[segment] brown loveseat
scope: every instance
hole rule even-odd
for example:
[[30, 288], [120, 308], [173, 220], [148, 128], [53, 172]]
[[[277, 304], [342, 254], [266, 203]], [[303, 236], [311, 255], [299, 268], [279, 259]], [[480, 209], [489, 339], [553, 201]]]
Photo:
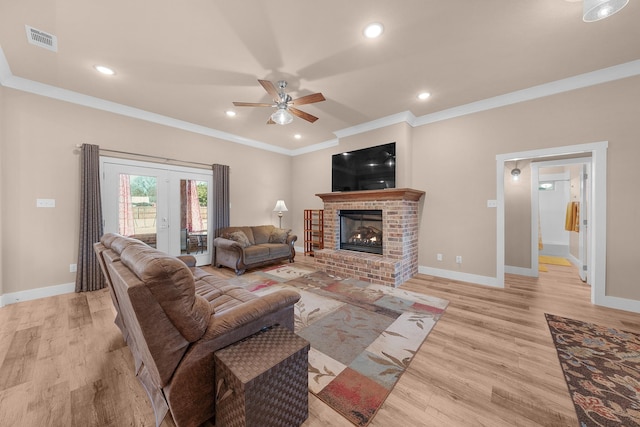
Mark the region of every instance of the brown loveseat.
[[289, 230], [280, 229], [272, 225], [230, 227], [219, 230], [219, 237], [214, 240], [215, 252], [214, 264], [218, 267], [224, 266], [234, 269], [237, 275], [243, 274], [247, 268], [252, 268], [267, 264], [284, 260], [294, 263], [295, 253], [294, 243], [297, 239], [296, 235], [291, 234]]
[[300, 297], [295, 291], [282, 290], [259, 297], [244, 289], [228, 284], [227, 280], [213, 276], [196, 267], [194, 258], [189, 256], [178, 259], [152, 248], [137, 240], [113, 234], [105, 234], [95, 248], [109, 287], [117, 313], [116, 321], [134, 357], [136, 375], [146, 390], [153, 406], [158, 426], [169, 412], [177, 426], [197, 426], [214, 417], [216, 397], [214, 358], [215, 351], [247, 337], [271, 325], [280, 324], [293, 331], [293, 307]]

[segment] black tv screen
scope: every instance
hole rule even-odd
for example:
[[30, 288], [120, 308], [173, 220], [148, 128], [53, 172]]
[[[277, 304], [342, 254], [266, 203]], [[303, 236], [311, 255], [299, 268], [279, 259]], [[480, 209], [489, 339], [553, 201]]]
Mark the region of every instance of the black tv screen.
[[395, 188], [396, 167], [395, 156], [395, 142], [386, 144], [338, 154], [332, 155], [332, 192], [370, 190], [390, 188]]

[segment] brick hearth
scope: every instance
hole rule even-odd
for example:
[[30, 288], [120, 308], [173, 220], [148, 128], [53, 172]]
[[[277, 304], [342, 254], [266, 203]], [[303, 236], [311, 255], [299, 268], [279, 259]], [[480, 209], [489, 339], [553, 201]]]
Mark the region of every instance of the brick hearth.
[[[396, 287], [403, 283], [418, 272], [418, 215], [419, 201], [426, 192], [412, 189], [387, 189], [377, 190], [315, 194], [324, 201], [324, 249], [315, 251], [316, 263], [321, 270], [333, 275], [356, 278], [365, 281], [379, 283]], [[378, 210], [382, 210], [383, 218], [383, 253], [380, 255], [340, 249], [340, 226], [338, 214], [340, 210]]]

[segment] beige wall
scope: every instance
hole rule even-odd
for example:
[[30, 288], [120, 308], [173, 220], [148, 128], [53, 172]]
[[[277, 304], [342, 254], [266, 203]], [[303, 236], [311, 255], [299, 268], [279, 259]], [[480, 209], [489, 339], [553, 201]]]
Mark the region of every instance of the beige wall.
[[[290, 199], [290, 157], [146, 122], [9, 89], [3, 88], [3, 130], [0, 151], [6, 160], [2, 164], [2, 266], [3, 293], [8, 293], [74, 282], [75, 274], [69, 272], [69, 265], [77, 260], [79, 204], [79, 156], [75, 144], [84, 143], [96, 144], [103, 148], [149, 154], [189, 161], [226, 164], [230, 166], [231, 224], [277, 224], [277, 217], [272, 210], [278, 198]], [[51, 198], [57, 201], [54, 209], [36, 208], [36, 198]], [[283, 227], [288, 222], [285, 216]]]
[[531, 250], [532, 246], [531, 237], [531, 169], [529, 161], [524, 160], [517, 163], [521, 173], [518, 180], [514, 180], [510, 172], [515, 166], [515, 162], [509, 162], [505, 165], [504, 176], [505, 244], [505, 265], [522, 268], [531, 268]]
[[[634, 162], [640, 155], [640, 146], [637, 142], [640, 131], [640, 122], [635, 118], [640, 97], [640, 76], [440, 122], [414, 129], [414, 159], [424, 159], [424, 164], [419, 168], [414, 167], [414, 187], [426, 189], [427, 194], [420, 237], [420, 266], [455, 269], [451, 263], [445, 265], [448, 255], [464, 255], [461, 271], [481, 275], [495, 276], [495, 210], [486, 208], [486, 200], [496, 198], [495, 169], [496, 155], [522, 151], [603, 141], [609, 141], [607, 195], [607, 295], [640, 300], [640, 288], [634, 285], [634, 265], [639, 261], [636, 244], [640, 239], [640, 229], [624, 225], [633, 223], [640, 210], [640, 198], [629, 196], [635, 194], [638, 180], [634, 176]], [[445, 263], [437, 263], [434, 255], [437, 251], [445, 254]]]
[[[628, 196], [636, 193], [637, 180], [634, 176], [634, 159], [640, 158], [640, 146], [637, 142], [640, 131], [640, 122], [635, 118], [640, 91], [640, 76], [430, 124], [408, 130], [398, 125], [341, 140], [339, 147], [295, 157], [292, 164], [293, 197], [301, 214], [303, 208], [321, 208], [322, 204], [313, 194], [330, 190], [330, 154], [399, 139], [395, 135], [409, 138], [411, 176], [399, 185], [427, 191], [421, 211], [419, 266], [449, 270], [483, 276], [496, 277], [496, 210], [487, 206], [487, 200], [496, 198], [496, 156], [501, 154], [603, 141], [609, 141], [608, 159], [607, 278], [607, 295], [640, 300], [640, 287], [635, 286], [633, 266], [639, 261], [635, 243], [640, 240], [640, 229], [624, 226], [632, 223], [640, 211], [640, 198]], [[514, 263], [530, 268], [530, 199], [525, 201], [520, 220], [513, 220], [511, 224], [517, 226], [523, 243], [515, 248], [509, 243], [509, 257], [518, 255]], [[294, 219], [296, 231], [301, 234], [302, 222]], [[461, 266], [455, 263], [456, 254], [464, 257]], [[444, 254], [443, 262], [436, 261], [436, 253]], [[399, 158], [403, 157], [399, 146]]]
[[[393, 141], [398, 143], [398, 185], [427, 191], [421, 209], [419, 266], [451, 270], [483, 276], [495, 276], [496, 254], [496, 209], [487, 208], [487, 199], [496, 199], [496, 155], [515, 152], [609, 140], [607, 187], [607, 295], [640, 300], [640, 287], [635, 286], [633, 266], [640, 261], [636, 247], [640, 237], [640, 229], [632, 227], [640, 211], [640, 198], [635, 197], [637, 184], [635, 165], [640, 154], [640, 123], [637, 119], [637, 101], [640, 97], [640, 76], [413, 128], [402, 124], [342, 139], [339, 146], [291, 158], [173, 129], [7, 89], [0, 91], [4, 104], [0, 152], [2, 159], [2, 277], [5, 293], [74, 281], [67, 266], [76, 260], [79, 158], [74, 151], [75, 144], [85, 142], [110, 148], [231, 166], [231, 220], [233, 224], [277, 223], [277, 216], [271, 211], [277, 198], [285, 199], [289, 208], [283, 219], [283, 226], [293, 228], [302, 240], [302, 209], [321, 208], [323, 203], [314, 194], [330, 191], [331, 154]], [[57, 207], [52, 210], [35, 208], [36, 197], [56, 198]], [[456, 254], [464, 258], [460, 267], [454, 263]], [[443, 262], [436, 261], [435, 253], [444, 253]]]

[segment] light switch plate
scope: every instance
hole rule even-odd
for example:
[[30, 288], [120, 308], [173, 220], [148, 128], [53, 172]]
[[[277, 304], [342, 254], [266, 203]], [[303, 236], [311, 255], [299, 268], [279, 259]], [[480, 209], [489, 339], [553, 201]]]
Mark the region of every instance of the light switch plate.
[[497, 200], [487, 200], [487, 207], [490, 208], [496, 208], [497, 206]]
[[41, 208], [54, 208], [55, 206], [55, 199], [37, 199], [36, 202], [36, 207]]

